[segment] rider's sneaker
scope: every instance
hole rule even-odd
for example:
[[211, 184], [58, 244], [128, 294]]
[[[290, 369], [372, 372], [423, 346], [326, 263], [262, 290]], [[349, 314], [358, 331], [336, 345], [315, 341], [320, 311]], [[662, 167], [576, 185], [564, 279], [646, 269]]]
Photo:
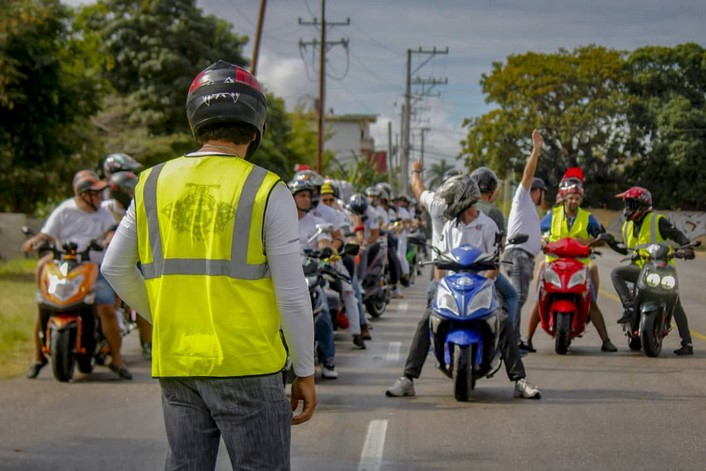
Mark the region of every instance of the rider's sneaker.
[[531, 340], [521, 340], [518, 344], [518, 349], [521, 351], [527, 352], [534, 353], [537, 351], [536, 350], [533, 346]]
[[132, 374], [130, 372], [127, 368], [123, 362], [119, 365], [115, 366], [115, 365], [111, 363], [109, 367], [112, 371], [118, 375], [121, 379], [128, 380], [132, 380], [133, 378]]
[[361, 350], [366, 349], [366, 346], [363, 338], [361, 334], [357, 334], [353, 335], [353, 344], [354, 344], [356, 348]]
[[335, 365], [331, 362], [327, 363], [322, 364], [322, 378], [329, 379], [337, 379], [338, 377], [338, 373], [335, 369]]
[[523, 378], [515, 382], [514, 398], [537, 399], [541, 399], [541, 394], [538, 388], [533, 384], [529, 382], [524, 378]]
[[28, 369], [25, 376], [29, 379], [35, 379], [38, 375], [43, 367], [48, 364], [48, 360], [44, 357], [42, 362], [33, 362]]
[[397, 287], [393, 289], [391, 293], [391, 298], [396, 299], [400, 299], [404, 298], [399, 287]]
[[682, 347], [676, 350], [674, 350], [674, 354], [681, 356], [693, 355], [694, 354], [693, 347], [691, 344], [684, 344], [686, 345], [682, 345]]
[[394, 397], [415, 396], [415, 392], [414, 385], [412, 380], [406, 377], [399, 377], [396, 381], [391, 387], [386, 390], [386, 396], [390, 397]]
[[617, 352], [618, 350], [616, 346], [612, 343], [610, 339], [605, 339], [607, 340], [604, 340], [601, 347], [601, 351], [606, 352]]

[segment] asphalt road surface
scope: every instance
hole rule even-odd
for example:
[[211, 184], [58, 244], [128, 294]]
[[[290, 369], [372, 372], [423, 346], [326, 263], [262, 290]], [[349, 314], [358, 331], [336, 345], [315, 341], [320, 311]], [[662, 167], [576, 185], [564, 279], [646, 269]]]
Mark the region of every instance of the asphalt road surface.
[[[671, 352], [680, 346], [676, 328], [668, 335], [660, 358], [648, 358], [640, 353], [630, 352], [620, 327], [614, 321], [622, 314], [609, 278], [610, 269], [618, 264], [618, 256], [607, 252], [599, 261], [602, 282], [599, 300], [613, 342], [620, 348], [618, 353], [600, 353], [600, 341], [593, 327], [572, 345], [569, 355], [555, 355], [551, 338], [539, 329], [533, 343], [539, 351], [524, 357], [528, 378], [540, 387], [543, 397], [540, 401], [512, 399], [513, 388], [502, 368], [493, 378], [480, 380], [470, 402], [460, 403], [453, 399], [451, 381], [437, 370], [430, 355], [413, 397], [389, 398], [383, 393], [401, 374], [411, 337], [424, 308], [422, 295], [428, 276], [428, 268], [415, 286], [404, 290], [404, 299], [392, 301], [383, 317], [371, 322], [373, 339], [364, 351], [353, 350], [349, 334], [336, 332], [338, 380], [317, 379], [319, 405], [312, 421], [293, 429], [292, 464], [294, 470], [621, 470], [701, 470], [706, 468], [706, 319], [703, 314], [706, 301], [706, 258], [702, 254], [691, 262], [678, 261], [682, 299], [690, 322], [696, 354], [691, 357], [677, 357]], [[0, 470], [163, 470], [166, 447], [158, 384], [150, 376], [148, 362], [140, 358], [136, 331], [125, 338], [125, 357], [135, 378], [132, 382], [120, 381], [105, 367], [65, 385], [54, 380], [48, 367], [33, 381], [22, 378], [0, 381]], [[227, 456], [222, 447], [217, 469], [231, 469]], [[523, 326], [527, 318], [528, 304], [523, 311]]]

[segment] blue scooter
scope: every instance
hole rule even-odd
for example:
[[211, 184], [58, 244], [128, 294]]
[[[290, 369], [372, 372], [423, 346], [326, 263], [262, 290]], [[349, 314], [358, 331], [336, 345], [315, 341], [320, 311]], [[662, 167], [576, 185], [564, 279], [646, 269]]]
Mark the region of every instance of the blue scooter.
[[[440, 280], [430, 306], [430, 333], [432, 349], [440, 370], [453, 380], [455, 400], [468, 401], [478, 379], [494, 375], [501, 365], [501, 355], [499, 341], [501, 321], [507, 316], [497, 298], [494, 280], [481, 276], [481, 272], [498, 269], [500, 263], [501, 243], [503, 234], [499, 232], [496, 236], [496, 252], [489, 254], [471, 245], [462, 245], [446, 253], [441, 253], [433, 263], [437, 268], [454, 272]], [[527, 236], [518, 234], [510, 241], [516, 245], [527, 240]]]

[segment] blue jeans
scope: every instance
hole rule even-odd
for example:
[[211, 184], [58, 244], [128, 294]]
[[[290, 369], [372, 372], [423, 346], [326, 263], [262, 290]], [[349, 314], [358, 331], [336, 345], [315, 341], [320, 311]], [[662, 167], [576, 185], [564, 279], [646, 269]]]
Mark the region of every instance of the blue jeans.
[[508, 320], [511, 326], [515, 326], [515, 320], [517, 316], [517, 312], [519, 307], [519, 297], [517, 291], [510, 282], [502, 273], [498, 272], [495, 282], [495, 286], [503, 301], [508, 312]]
[[292, 412], [282, 384], [282, 377], [280, 373], [270, 375], [246, 377], [183, 377], [159, 378], [162, 395], [162, 404], [165, 427], [168, 441], [168, 450], [165, 470], [189, 470], [198, 471], [215, 469], [220, 441], [222, 436], [234, 470], [290, 470], [291, 423]]
[[318, 358], [320, 363], [334, 363], [335, 351], [333, 329], [333, 325], [326, 296], [322, 289], [320, 294], [323, 304], [323, 309], [316, 321], [315, 326], [315, 334], [317, 342], [317, 348]]

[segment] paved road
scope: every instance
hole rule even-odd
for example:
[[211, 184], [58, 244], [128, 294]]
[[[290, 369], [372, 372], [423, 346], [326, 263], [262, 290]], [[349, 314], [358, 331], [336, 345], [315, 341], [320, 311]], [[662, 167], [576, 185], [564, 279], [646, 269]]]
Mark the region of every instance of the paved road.
[[[451, 381], [436, 370], [430, 356], [413, 398], [386, 398], [383, 391], [400, 375], [413, 330], [422, 312], [423, 281], [405, 291], [405, 299], [391, 302], [388, 313], [374, 323], [373, 338], [366, 351], [354, 351], [347, 335], [337, 333], [339, 380], [318, 382], [319, 407], [312, 421], [294, 429], [292, 458], [294, 470], [489, 470], [704, 469], [706, 454], [702, 438], [706, 433], [706, 320], [702, 314], [706, 298], [706, 256], [691, 262], [679, 262], [684, 304], [694, 333], [696, 355], [681, 359], [670, 352], [680, 345], [676, 329], [667, 337], [661, 358], [651, 359], [630, 351], [615, 320], [621, 313], [609, 280], [609, 270], [619, 262], [617, 256], [607, 253], [600, 262], [603, 287], [598, 300], [607, 318], [610, 335], [621, 350], [615, 354], [600, 353], [599, 340], [594, 328], [573, 344], [569, 356], [555, 355], [550, 337], [539, 331], [534, 343], [540, 352], [524, 357], [529, 378], [543, 390], [541, 402], [512, 399], [512, 385], [501, 370], [494, 378], [480, 381], [471, 402], [459, 403], [452, 398]], [[58, 384], [45, 370], [35, 382], [19, 378], [0, 382], [0, 469], [45, 470], [103, 469], [162, 470], [166, 448], [157, 383], [149, 377], [149, 364], [139, 358], [135, 332], [126, 339], [126, 357], [136, 378], [131, 382], [117, 381], [107, 368], [69, 384]], [[221, 452], [218, 469], [231, 469], [226, 456]]]

